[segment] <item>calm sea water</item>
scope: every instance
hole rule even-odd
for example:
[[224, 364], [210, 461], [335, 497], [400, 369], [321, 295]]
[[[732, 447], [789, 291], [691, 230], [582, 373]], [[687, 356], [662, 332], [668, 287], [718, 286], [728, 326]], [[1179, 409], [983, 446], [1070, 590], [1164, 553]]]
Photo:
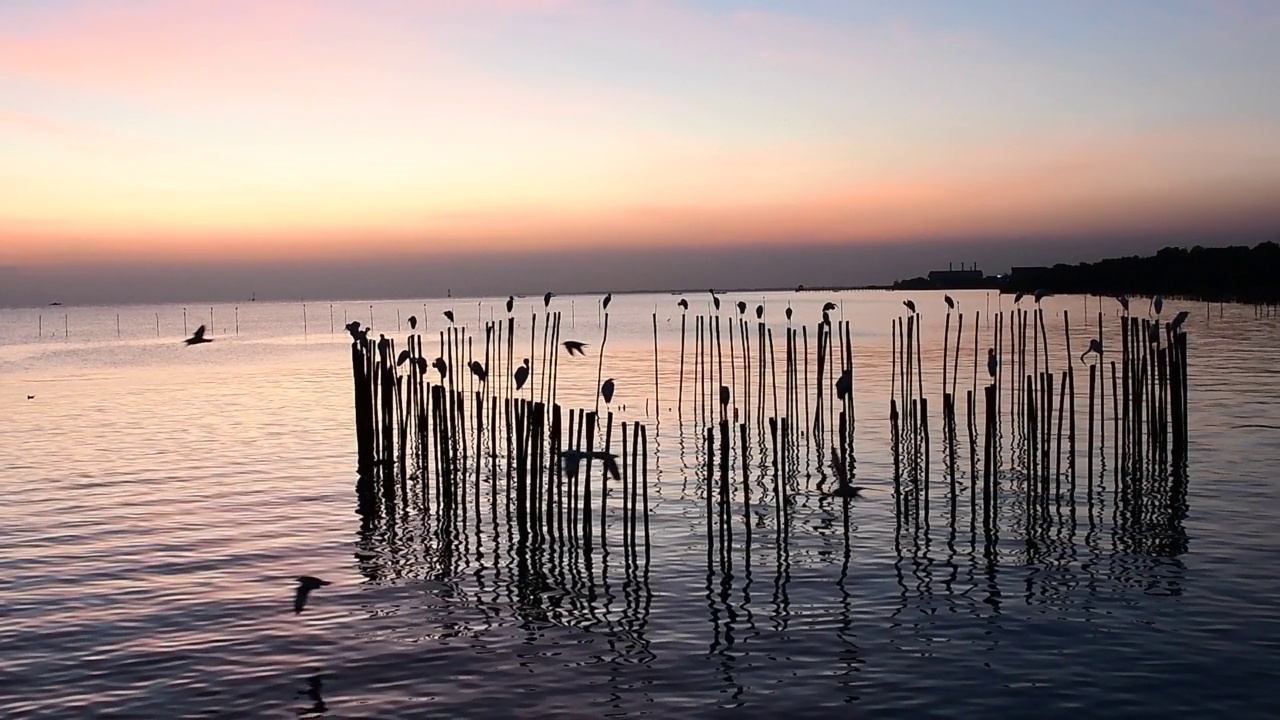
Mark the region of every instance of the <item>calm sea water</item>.
[[[786, 541], [779, 544], [770, 512], [749, 518], [759, 542], [735, 549], [729, 574], [708, 567], [698, 429], [688, 413], [675, 413], [679, 384], [680, 314], [672, 295], [618, 295], [613, 301], [603, 374], [619, 384], [613, 407], [621, 419], [646, 422], [651, 436], [652, 544], [647, 571], [614, 562], [547, 588], [526, 588], [495, 527], [441, 538], [429, 507], [409, 505], [374, 523], [358, 515], [349, 344], [340, 327], [351, 318], [402, 338], [410, 314], [426, 319], [430, 339], [451, 307], [462, 325], [505, 315], [503, 299], [180, 306], [58, 307], [0, 310], [0, 543], [0, 716], [128, 717], [701, 716], [723, 707], [762, 717], [787, 712], [805, 716], [1274, 716], [1273, 681], [1280, 676], [1280, 522], [1280, 321], [1255, 318], [1251, 308], [1168, 304], [1165, 314], [1191, 309], [1189, 510], [1184, 517], [1158, 517], [1138, 530], [1116, 525], [1105, 460], [1092, 481], [1099, 493], [1039, 543], [1023, 536], [1013, 507], [994, 550], [938, 515], [927, 531], [903, 537], [895, 523], [888, 424], [890, 325], [906, 295], [861, 292], [724, 296], [767, 306], [767, 321], [780, 334], [787, 304], [811, 327], [828, 299], [853, 326], [855, 365], [857, 482], [870, 490], [849, 506], [819, 493], [828, 473], [815, 458], [804, 458]], [[560, 401], [572, 406], [593, 403], [601, 328], [597, 297], [565, 297], [552, 301], [564, 314], [562, 336], [590, 343], [588, 359], [562, 362]], [[972, 311], [982, 311], [980, 352], [990, 344], [986, 317], [1011, 301], [982, 293], [957, 293], [967, 321], [960, 385], [972, 382]], [[914, 293], [925, 318], [927, 383], [938, 385], [945, 308], [940, 294]], [[1098, 299], [1055, 297], [1045, 307], [1071, 312], [1076, 355], [1097, 327]], [[292, 613], [293, 578], [306, 573], [330, 580], [301, 615]], [[521, 299], [517, 308], [523, 348], [541, 298]], [[187, 349], [179, 341], [199, 324], [209, 324], [214, 343]], [[653, 313], [657, 315], [660, 360], [655, 398]], [[1101, 302], [1110, 334], [1117, 305]], [[711, 298], [691, 295], [696, 312]]]

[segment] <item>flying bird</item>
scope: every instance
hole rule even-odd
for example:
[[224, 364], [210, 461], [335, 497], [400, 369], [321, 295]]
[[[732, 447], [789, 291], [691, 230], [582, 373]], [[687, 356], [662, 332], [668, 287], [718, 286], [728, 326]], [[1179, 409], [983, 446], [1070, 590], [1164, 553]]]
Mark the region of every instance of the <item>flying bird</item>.
[[602, 309], [607, 310], [611, 301], [612, 297], [611, 293], [607, 293], [602, 302]]
[[996, 378], [998, 367], [998, 361], [996, 352], [993, 348], [989, 348], [987, 359], [987, 370], [989, 375], [993, 380]]
[[566, 475], [572, 478], [577, 478], [581, 461], [601, 460], [604, 465], [605, 471], [616, 480], [620, 479], [620, 474], [617, 462], [617, 455], [601, 451], [588, 452], [574, 449], [570, 449], [561, 452], [561, 463]]
[[35, 395], [28, 394], [27, 397], [28, 401], [33, 400], [35, 399]]
[[442, 381], [444, 379], [448, 376], [448, 367], [446, 361], [441, 357], [437, 357], [431, 364], [439, 373]]
[[1189, 311], [1184, 310], [1176, 314], [1170, 325], [1172, 332], [1176, 334], [1189, 317]]
[[588, 344], [577, 341], [570, 340], [562, 343], [571, 357], [573, 354], [584, 355], [584, 350], [587, 345]]
[[757, 306], [755, 311], [757, 319], [763, 319], [764, 311], [764, 306], [761, 304]]
[[682, 298], [677, 302], [678, 306], [687, 311], [688, 307], [689, 307], [687, 299]]
[[829, 312], [837, 310], [837, 305], [833, 302], [828, 301], [822, 308], [823, 312]]
[[554, 294], [549, 291], [544, 294], [543, 301], [544, 299], [544, 308], [548, 308], [551, 300]]
[[509, 296], [506, 302], [506, 309], [509, 314], [513, 311], [514, 305], [514, 296]]
[[416, 329], [417, 323], [417, 319], [415, 315], [410, 315], [408, 319], [408, 323], [411, 329]]
[[447, 310], [442, 313], [451, 324], [455, 322], [454, 314], [452, 310]]
[[916, 306], [912, 300], [904, 300], [903, 303], [911, 313], [916, 314]]
[[205, 325], [200, 325], [195, 331], [191, 337], [183, 341], [188, 346], [205, 343], [212, 342], [212, 339], [205, 337], [206, 327]]
[[310, 576], [301, 576], [297, 578], [298, 585], [295, 596], [294, 603], [294, 608], [295, 614], [300, 613], [304, 608], [307, 602], [309, 594], [314, 590], [324, 586], [330, 585], [332, 583]]
[[615, 386], [614, 380], [610, 378], [603, 383], [601, 389], [601, 394], [606, 404], [610, 404], [614, 394]]
[[955, 302], [953, 298], [949, 295], [944, 295], [944, 300], [947, 305], [949, 310], [955, 309]]
[[515, 386], [517, 390], [520, 390], [527, 381], [530, 373], [530, 362], [529, 358], [524, 358], [522, 365], [515, 370], [514, 375]]
[[487, 378], [487, 371], [484, 365], [477, 360], [473, 360], [469, 363], [469, 367], [472, 372], [481, 382], [485, 382]]
[[843, 400], [851, 393], [852, 387], [852, 377], [851, 370], [845, 369], [835, 383], [835, 387], [837, 399]]
[[1090, 353], [1096, 353], [1101, 360], [1103, 353], [1103, 345], [1101, 340], [1097, 338], [1090, 339], [1089, 345], [1085, 352], [1079, 357], [1082, 363]]

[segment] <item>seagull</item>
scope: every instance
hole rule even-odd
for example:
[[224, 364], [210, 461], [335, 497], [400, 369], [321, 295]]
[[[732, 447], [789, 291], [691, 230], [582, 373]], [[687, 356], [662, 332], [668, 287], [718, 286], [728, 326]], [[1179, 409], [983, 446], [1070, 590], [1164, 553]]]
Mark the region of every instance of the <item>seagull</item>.
[[1034, 299], [1036, 304], [1039, 304], [1043, 298], [1053, 294], [1043, 289], [1037, 289], [1034, 294]]
[[956, 304], [953, 298], [949, 294], [944, 296], [944, 300], [947, 305], [949, 310], [954, 310]]
[[574, 355], [575, 353], [579, 355], [584, 355], [584, 349], [588, 344], [577, 341], [570, 340], [562, 343], [568, 352], [570, 356]]
[[837, 399], [842, 400], [851, 393], [852, 385], [852, 379], [851, 370], [845, 369], [835, 383], [835, 387]]
[[515, 370], [514, 376], [515, 386], [517, 390], [520, 390], [527, 381], [530, 373], [530, 362], [529, 358], [524, 358], [522, 365]]
[[544, 308], [549, 308], [550, 301], [554, 294], [549, 291], [545, 293], [543, 298], [544, 302]]
[[606, 404], [610, 404], [614, 394], [615, 386], [614, 380], [610, 378], [603, 383], [601, 389], [601, 394]]
[[431, 364], [439, 373], [442, 380], [446, 378], [448, 374], [448, 367], [446, 361], [441, 357], [437, 357]]
[[410, 359], [410, 352], [406, 349], [400, 352], [397, 359], [397, 366], [402, 365]]
[[195, 331], [192, 336], [183, 342], [188, 346], [205, 343], [212, 342], [212, 339], [206, 338], [205, 335], [206, 329], [205, 325], [200, 325]]
[[1086, 357], [1091, 353], [1096, 353], [1100, 360], [1103, 354], [1103, 345], [1101, 340], [1097, 338], [1094, 338], [1090, 340], [1087, 350], [1081, 355], [1080, 360], [1083, 362]]
[[1163, 299], [1162, 295], [1155, 295], [1152, 301], [1151, 307], [1154, 308], [1154, 312], [1157, 317], [1161, 314], [1163, 306]]
[[310, 592], [324, 586], [330, 585], [332, 583], [310, 576], [301, 576], [296, 579], [299, 584], [295, 594], [294, 607], [295, 614], [300, 613], [304, 609]]
[[678, 301], [678, 306], [687, 311], [688, 307], [688, 300], [683, 298]]
[[903, 303], [911, 313], [916, 314], [916, 306], [912, 300], [904, 300]]
[[1126, 295], [1122, 294], [1116, 298], [1122, 307], [1124, 312], [1128, 315], [1129, 309], [1129, 299]]
[[454, 323], [455, 320], [453, 310], [446, 310], [442, 313], [448, 320], [450, 323]]
[[1189, 311], [1179, 311], [1170, 324], [1171, 331], [1176, 334], [1180, 330], [1182, 326], [1189, 317]]
[[417, 323], [417, 319], [415, 315], [410, 315], [408, 319], [408, 323], [411, 329], [416, 329]]
[[612, 297], [611, 293], [607, 293], [602, 302], [602, 309], [607, 310], [611, 301]]
[[1026, 293], [1020, 291], [1015, 294], [1014, 303], [1019, 304], [1022, 299], [1026, 296]]
[[989, 347], [987, 359], [987, 370], [989, 375], [993, 380], [996, 378], [998, 367], [998, 361], [995, 349]]
[[509, 315], [513, 311], [514, 303], [514, 296], [509, 296], [506, 302], [506, 308]]
[[837, 305], [833, 302], [828, 301], [822, 308], [823, 312], [829, 312], [837, 310]]
[[485, 382], [487, 378], [487, 371], [484, 365], [477, 360], [473, 360], [469, 363], [469, 367], [472, 372], [481, 382]]

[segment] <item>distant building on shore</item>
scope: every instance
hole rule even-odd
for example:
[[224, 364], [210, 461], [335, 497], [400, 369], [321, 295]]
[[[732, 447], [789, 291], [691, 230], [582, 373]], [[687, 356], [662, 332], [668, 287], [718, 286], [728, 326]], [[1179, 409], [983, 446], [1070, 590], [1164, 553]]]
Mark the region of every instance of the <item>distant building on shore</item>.
[[961, 269], [956, 270], [951, 263], [946, 271], [938, 270], [930, 271], [928, 275], [929, 282], [941, 289], [955, 289], [976, 288], [982, 285], [985, 277], [983, 271], [979, 270], [975, 263], [967, 268], [963, 263]]

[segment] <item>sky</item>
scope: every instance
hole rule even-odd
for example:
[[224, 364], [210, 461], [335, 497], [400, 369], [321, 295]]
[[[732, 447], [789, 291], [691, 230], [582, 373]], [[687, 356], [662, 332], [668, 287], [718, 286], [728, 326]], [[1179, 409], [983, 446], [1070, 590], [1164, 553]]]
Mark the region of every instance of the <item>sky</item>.
[[1280, 236], [1280, 4], [1271, 0], [816, 1], [347, 0], [112, 0], [0, 0], [0, 304], [36, 304], [55, 296], [87, 301], [230, 299], [251, 285], [260, 298], [320, 297], [336, 290], [362, 297], [441, 293], [456, 286], [483, 293], [617, 289], [884, 282], [966, 260], [996, 272], [1012, 264], [1086, 260], [1173, 244], [1251, 242]]

